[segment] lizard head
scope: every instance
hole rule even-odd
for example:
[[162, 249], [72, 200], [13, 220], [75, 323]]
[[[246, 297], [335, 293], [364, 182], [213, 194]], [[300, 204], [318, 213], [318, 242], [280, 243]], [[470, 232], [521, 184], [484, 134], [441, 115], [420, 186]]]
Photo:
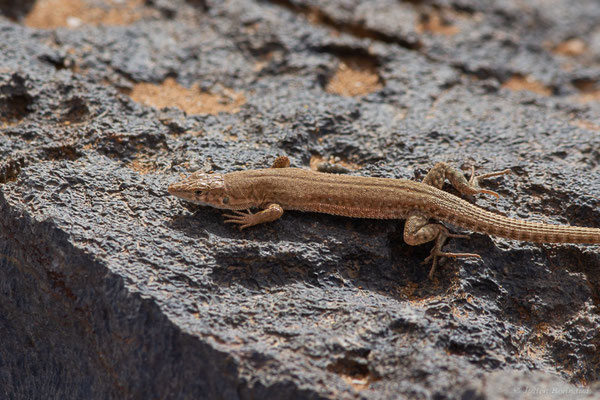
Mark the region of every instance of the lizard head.
[[168, 192], [173, 195], [187, 201], [198, 204], [222, 208], [227, 208], [227, 195], [225, 189], [224, 179], [222, 174], [209, 174], [201, 172], [196, 172], [182, 180], [172, 183], [168, 188]]
[[182, 180], [171, 184], [168, 188], [169, 193], [184, 200], [197, 204], [223, 209], [239, 209], [248, 207], [247, 201], [240, 200], [227, 190], [223, 174], [208, 174], [200, 171], [194, 173]]

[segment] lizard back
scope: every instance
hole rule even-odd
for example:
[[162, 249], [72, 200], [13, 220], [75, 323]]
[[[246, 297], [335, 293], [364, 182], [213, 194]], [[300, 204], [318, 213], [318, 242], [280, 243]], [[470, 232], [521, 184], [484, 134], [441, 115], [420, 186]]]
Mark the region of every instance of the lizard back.
[[297, 168], [269, 168], [232, 172], [224, 175], [225, 188], [227, 192], [237, 197], [249, 199], [257, 207], [263, 207], [270, 203], [277, 203], [284, 209], [326, 213], [349, 217], [383, 219], [405, 219], [412, 211], [418, 211], [430, 217], [481, 233], [512, 239], [548, 243], [600, 243], [600, 229], [536, 223], [510, 218], [485, 210], [449, 193], [426, 184], [403, 179], [364, 177], [323, 173]]

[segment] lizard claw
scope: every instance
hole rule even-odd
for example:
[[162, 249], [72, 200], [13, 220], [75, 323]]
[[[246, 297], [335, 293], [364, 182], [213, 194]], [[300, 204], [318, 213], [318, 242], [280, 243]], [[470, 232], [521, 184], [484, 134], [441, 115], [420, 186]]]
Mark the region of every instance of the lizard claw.
[[423, 265], [431, 261], [432, 265], [428, 275], [429, 279], [432, 280], [437, 267], [439, 258], [442, 257], [451, 257], [455, 258], [462, 257], [470, 257], [482, 259], [480, 255], [473, 253], [457, 253], [445, 252], [441, 250], [441, 249], [447, 238], [458, 238], [469, 239], [471, 236], [464, 234], [457, 234], [449, 232], [444, 228], [436, 240], [435, 244], [431, 251], [429, 256], [423, 261]]
[[228, 216], [233, 217], [240, 216], [253, 215], [253, 213], [249, 210], [248, 209], [244, 211], [236, 210], [232, 210], [230, 211], [237, 215], [228, 214], [224, 214], [224, 216]]
[[432, 260], [432, 266], [429, 272], [428, 276], [431, 281], [438, 265], [438, 257], [451, 257], [455, 258], [462, 257], [469, 257], [481, 259], [481, 256], [475, 253], [451, 253], [439, 251], [435, 246], [430, 254], [421, 264], [425, 264]]
[[455, 257], [453, 258], [462, 257], [470, 257], [482, 259], [480, 255], [473, 253], [455, 253], [439, 252], [435, 252], [433, 249], [431, 253], [421, 264], [426, 264], [432, 260], [432, 265], [430, 270], [428, 274], [429, 279], [432, 280], [438, 264], [439, 257]]
[[225, 218], [225, 223], [231, 223], [238, 224], [240, 230], [256, 225], [267, 222], [271, 222], [277, 220], [283, 213], [283, 208], [279, 205], [275, 203], [269, 203], [266, 208], [256, 213], [251, 212], [248, 208], [244, 211], [236, 210], [230, 210], [232, 214], [223, 214]]
[[511, 169], [506, 169], [501, 171], [497, 171], [476, 176], [475, 173], [475, 168], [473, 165], [471, 168], [471, 176], [468, 182], [471, 187], [476, 189], [478, 193], [481, 193], [491, 195], [497, 198], [501, 197], [498, 193], [487, 189], [479, 188], [479, 180], [497, 176], [509, 174], [511, 173]]
[[239, 224], [240, 231], [250, 226], [254, 225], [253, 220], [254, 215], [249, 209], [244, 212], [237, 210], [230, 210], [235, 214], [222, 214], [226, 219], [223, 221], [226, 223], [230, 223]]

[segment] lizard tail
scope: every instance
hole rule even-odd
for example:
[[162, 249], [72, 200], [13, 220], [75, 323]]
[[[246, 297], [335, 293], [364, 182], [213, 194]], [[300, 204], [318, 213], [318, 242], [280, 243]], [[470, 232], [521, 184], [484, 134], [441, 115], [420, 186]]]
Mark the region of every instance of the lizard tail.
[[456, 208], [457, 204], [453, 204], [454, 210], [441, 206], [445, 210], [439, 210], [443, 216], [441, 220], [481, 233], [492, 235], [509, 239], [542, 243], [567, 243], [600, 244], [600, 229], [595, 228], [560, 225], [530, 222], [507, 217], [484, 210], [459, 198], [458, 211]]

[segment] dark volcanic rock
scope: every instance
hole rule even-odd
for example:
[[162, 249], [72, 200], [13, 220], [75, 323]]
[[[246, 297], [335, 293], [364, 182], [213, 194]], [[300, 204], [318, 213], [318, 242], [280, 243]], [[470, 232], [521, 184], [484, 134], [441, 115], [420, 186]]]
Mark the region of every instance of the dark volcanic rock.
[[600, 9], [594, 1], [567, 2], [391, 1], [166, 1], [40, 0], [35, 3], [5, 2], [0, 26], [0, 397], [17, 398], [417, 398], [421, 399], [594, 398], [600, 391], [600, 257], [598, 246], [538, 245], [473, 234], [471, 240], [451, 240], [445, 250], [480, 253], [482, 259], [445, 260], [433, 281], [427, 279], [428, 266], [421, 265], [431, 245], [412, 247], [402, 243], [402, 222], [349, 219], [288, 211], [279, 221], [240, 232], [224, 223], [219, 211], [183, 203], [167, 194], [166, 186], [184, 173], [205, 168], [220, 172], [268, 166], [277, 155], [287, 154], [294, 165], [308, 168], [324, 161], [343, 166], [350, 174], [421, 179], [438, 160], [480, 171], [510, 168], [514, 174], [486, 182], [502, 199], [470, 199], [483, 207], [517, 218], [600, 228], [600, 67]]

